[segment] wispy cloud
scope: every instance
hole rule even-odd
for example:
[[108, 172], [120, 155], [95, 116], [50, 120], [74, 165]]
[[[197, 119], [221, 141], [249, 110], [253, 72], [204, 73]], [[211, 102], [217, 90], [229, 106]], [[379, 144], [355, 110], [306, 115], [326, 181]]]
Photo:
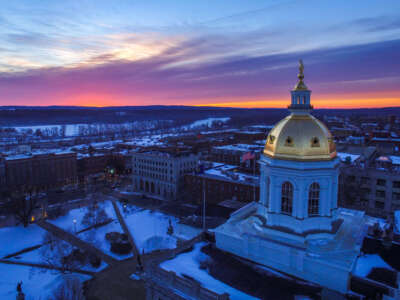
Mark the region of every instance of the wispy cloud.
[[[197, 60], [198, 53], [195, 46], [199, 41], [186, 41], [168, 48], [155, 55], [134, 61], [126, 60], [116, 60], [115, 56], [98, 57], [102, 64], [81, 65], [73, 68], [45, 68], [18, 73], [11, 75], [3, 74], [0, 78], [0, 93], [6, 103], [25, 103], [28, 94], [30, 104], [73, 104], [77, 105], [86, 103], [102, 105], [101, 100], [111, 105], [188, 104], [231, 103], [254, 99], [261, 101], [267, 106], [276, 103], [276, 99], [288, 99], [288, 91], [296, 82], [297, 60], [301, 57], [306, 61], [306, 81], [316, 94], [322, 96], [348, 93], [352, 94], [384, 89], [398, 94], [400, 83], [400, 40], [367, 45], [275, 55], [268, 55], [253, 57], [239, 56], [213, 61], [206, 60], [195, 64], [186, 64], [181, 62]], [[357, 81], [355, 85], [342, 84], [346, 81]], [[203, 45], [202, 50], [207, 52], [207, 48]], [[212, 45], [210, 51], [214, 51]]]
[[[134, 104], [192, 104], [254, 102], [274, 105], [287, 97], [287, 91], [294, 84], [297, 60], [302, 57], [306, 62], [307, 79], [315, 93], [324, 96], [384, 92], [388, 99], [394, 99], [399, 89], [399, 54], [400, 14], [394, 9], [382, 10], [379, 2], [374, 3], [376, 10], [366, 14], [365, 9], [355, 10], [353, 16], [348, 13], [349, 3], [332, 4], [337, 10], [326, 9], [327, 4], [316, 1], [274, 1], [268, 6], [233, 1], [217, 3], [211, 8], [202, 2], [191, 4], [172, 1], [167, 4], [149, 0], [144, 3], [71, 0], [62, 5], [50, 0], [44, 0], [34, 6], [29, 0], [4, 5], [0, 14], [0, 38], [2, 42], [0, 50], [0, 104], [18, 103], [25, 104], [28, 100], [35, 104], [107, 104], [111, 105]], [[363, 1], [354, 0], [363, 9]], [[306, 18], [298, 11], [308, 11]], [[191, 5], [197, 7], [192, 11], [187, 8]], [[390, 1], [395, 8], [396, 2]]]

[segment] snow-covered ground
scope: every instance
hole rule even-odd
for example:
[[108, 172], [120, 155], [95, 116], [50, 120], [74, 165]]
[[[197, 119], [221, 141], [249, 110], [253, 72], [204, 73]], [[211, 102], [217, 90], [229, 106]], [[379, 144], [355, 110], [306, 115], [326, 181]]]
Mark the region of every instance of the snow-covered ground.
[[187, 130], [192, 129], [203, 127], [207, 127], [208, 128], [212, 127], [213, 123], [216, 122], [226, 123], [227, 122], [230, 120], [230, 117], [224, 117], [220, 118], [210, 118], [199, 120], [196, 121], [190, 124], [191, 125], [183, 126], [182, 128]]
[[[12, 260], [21, 262], [40, 263], [38, 264], [45, 263], [40, 252], [41, 250], [39, 247], [38, 249], [27, 252], [10, 258]], [[107, 267], [107, 265], [103, 260], [101, 264], [97, 269], [93, 267], [89, 264], [78, 268], [80, 269], [88, 271], [99, 271]]]
[[65, 277], [75, 277], [83, 281], [90, 279], [90, 275], [74, 274], [63, 275], [58, 272], [48, 271], [50, 270], [45, 271], [41, 269], [24, 266], [3, 264], [0, 264], [0, 299], [8, 300], [12, 300], [16, 299], [16, 288], [18, 282], [22, 281], [22, 288], [27, 300], [47, 300], [52, 294], [54, 289], [56, 289], [63, 281]]
[[[53, 220], [48, 219], [47, 221], [63, 229], [64, 230], [71, 232], [79, 231], [87, 227], [82, 224], [82, 220], [87, 210], [86, 206], [81, 208], [78, 208], [68, 211], [65, 215]], [[74, 220], [76, 220], [75, 224]]]
[[257, 299], [238, 290], [216, 279], [209, 274], [206, 270], [200, 269], [200, 262], [209, 259], [209, 256], [201, 252], [201, 248], [207, 243], [201, 242], [195, 245], [193, 251], [187, 253], [183, 253], [171, 260], [166, 261], [160, 264], [162, 268], [168, 271], [173, 271], [179, 275], [185, 274], [193, 278], [201, 283], [203, 287], [213, 291], [221, 294], [226, 292], [226, 293], [230, 294], [230, 299], [234, 300], [249, 299]]
[[152, 129], [156, 128], [160, 124], [170, 124], [174, 122], [170, 120], [147, 120], [145, 121], [140, 121], [121, 123], [114, 124], [110, 123], [97, 123], [89, 124], [85, 123], [57, 125], [55, 124], [51, 124], [28, 126], [18, 126], [14, 127], [17, 131], [21, 132], [25, 132], [29, 130], [35, 131], [39, 130], [46, 135], [52, 135], [52, 133], [59, 133], [64, 132], [64, 136], [78, 136], [87, 135], [91, 133], [113, 132], [117, 132], [123, 129], [128, 130], [141, 130]]
[[[110, 244], [105, 238], [105, 234], [109, 232], [117, 232], [124, 233], [118, 221], [111, 201], [107, 200], [98, 204], [105, 210], [108, 217], [112, 219], [112, 222], [106, 225], [83, 232], [79, 234], [79, 237], [85, 241], [93, 245], [101, 250], [105, 253], [110, 255], [118, 259], [123, 259], [132, 256], [132, 254], [125, 255], [121, 255], [115, 254], [110, 251]], [[66, 215], [49, 222], [71, 232], [75, 232], [74, 224], [74, 220], [76, 220], [76, 231], [79, 231], [87, 227], [82, 224], [82, 220], [88, 209], [87, 207], [84, 207], [75, 209], [69, 211]]]
[[8, 227], [0, 228], [0, 258], [3, 258], [5, 256], [36, 245], [41, 244], [45, 230], [34, 224], [32, 224], [25, 228], [22, 225], [13, 227]]
[[[73, 209], [69, 211], [65, 215], [58, 218], [54, 220], [47, 220], [51, 223], [63, 229], [71, 232], [75, 232], [75, 225], [74, 220], [76, 220], [76, 232], [88, 227], [82, 224], [82, 220], [84, 216], [88, 210], [87, 206], [79, 208]], [[115, 212], [111, 202], [107, 200], [103, 202], [99, 202], [99, 206], [103, 208], [109, 217], [115, 220], [116, 218]]]
[[169, 222], [171, 219], [172, 226], [175, 227], [177, 222], [176, 218], [165, 215], [161, 213], [148, 210], [143, 210], [139, 208], [132, 206], [125, 208], [120, 204], [119, 205], [120, 209], [127, 225], [134, 238], [140, 252], [144, 251], [148, 252], [159, 249], [170, 249], [176, 247], [177, 238], [169, 235], [167, 233]]
[[116, 232], [123, 233], [123, 231], [118, 221], [119, 220], [115, 220], [110, 223], [104, 226], [92, 229], [82, 233], [78, 236], [85, 241], [93, 245], [105, 253], [117, 259], [124, 259], [133, 255], [131, 254], [121, 255], [111, 252], [110, 248], [110, 244], [105, 238], [106, 233], [111, 232]]
[[378, 255], [376, 254], [368, 254], [363, 256], [362, 256], [357, 259], [356, 266], [354, 272], [355, 275], [362, 277], [367, 277], [367, 275], [371, 272], [373, 268], [385, 268], [391, 270], [393, 269]]
[[[202, 230], [178, 223], [178, 219], [172, 216], [169, 216], [162, 213], [149, 210], [144, 210], [131, 205], [125, 208], [119, 202], [119, 206], [126, 223], [130, 231], [134, 238], [140, 252], [143, 251], [148, 252], [160, 249], [171, 249], [176, 247], [177, 238], [187, 240], [192, 238], [199, 234]], [[173, 232], [172, 236], [168, 235], [167, 232], [170, 220], [173, 227]]]

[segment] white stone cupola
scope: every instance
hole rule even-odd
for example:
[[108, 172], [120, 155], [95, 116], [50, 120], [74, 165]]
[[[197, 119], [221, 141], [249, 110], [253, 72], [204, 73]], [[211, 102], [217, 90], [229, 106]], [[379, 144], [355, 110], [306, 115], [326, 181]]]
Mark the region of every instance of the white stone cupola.
[[260, 190], [260, 202], [266, 207], [267, 217], [266, 224], [273, 229], [277, 229], [305, 236], [310, 233], [328, 233], [333, 230], [335, 219], [335, 212], [337, 208], [338, 172], [339, 161], [337, 157], [335, 145], [331, 134], [325, 125], [309, 113], [312, 109], [310, 98], [311, 92], [304, 83], [304, 66], [300, 60], [298, 82], [291, 94], [290, 115], [276, 124], [268, 136], [263, 154], [259, 162], [261, 167]]

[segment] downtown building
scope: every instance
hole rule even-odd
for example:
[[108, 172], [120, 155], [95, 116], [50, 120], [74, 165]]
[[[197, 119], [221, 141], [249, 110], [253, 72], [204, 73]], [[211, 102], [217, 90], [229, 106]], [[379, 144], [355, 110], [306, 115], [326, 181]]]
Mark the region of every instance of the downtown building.
[[207, 204], [222, 204], [225, 202], [229, 206], [242, 203], [243, 204], [250, 202], [259, 200], [259, 176], [255, 176], [240, 172], [237, 171], [237, 166], [227, 165], [220, 163], [212, 163], [211, 167], [206, 167], [204, 171], [191, 173], [185, 175], [185, 194], [191, 199], [198, 204], [202, 203], [203, 197], [204, 196]]
[[[255, 163], [260, 157], [264, 146], [256, 144], [234, 144], [230, 145], [216, 146], [211, 149], [210, 158], [211, 161], [223, 163], [227, 164], [232, 165], [240, 166], [242, 170], [243, 170], [252, 174], [259, 172], [259, 166]], [[243, 156], [248, 152], [254, 153], [256, 159], [248, 160], [243, 163]], [[263, 133], [263, 139], [265, 136]]]
[[180, 152], [177, 150], [162, 151], [157, 149], [153, 151], [137, 152], [132, 153], [132, 173], [133, 191], [167, 200], [176, 200], [180, 198], [180, 193], [183, 189], [183, 185], [184, 175], [195, 171], [198, 167], [199, 155], [189, 151], [184, 151]]
[[339, 185], [339, 206], [365, 211], [368, 215], [385, 218], [392, 216], [395, 211], [400, 210], [400, 156], [390, 155], [383, 155], [377, 151], [375, 147], [368, 147], [360, 155], [348, 154], [352, 159], [345, 159], [342, 163], [340, 168]]
[[48, 153], [44, 152], [34, 153], [30, 154], [22, 154], [9, 156], [5, 157], [5, 173], [7, 189], [11, 191], [32, 192], [40, 192], [62, 187], [68, 185], [75, 185], [77, 182], [77, 158], [76, 153], [70, 152], [52, 152]]

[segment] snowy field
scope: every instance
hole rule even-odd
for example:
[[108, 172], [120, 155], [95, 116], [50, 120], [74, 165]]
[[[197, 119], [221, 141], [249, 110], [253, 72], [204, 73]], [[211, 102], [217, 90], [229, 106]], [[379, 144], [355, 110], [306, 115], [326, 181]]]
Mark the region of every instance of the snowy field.
[[0, 228], [0, 259], [7, 255], [14, 253], [27, 248], [41, 244], [42, 240], [45, 230], [34, 224], [32, 224], [25, 228], [22, 225], [13, 227], [8, 227]]
[[[15, 256], [9, 259], [12, 260], [22, 262], [41, 263], [45, 263], [42, 258], [41, 251], [40, 247], [38, 249], [31, 251]], [[95, 272], [103, 269], [108, 266], [107, 265], [104, 261], [102, 261], [100, 266], [97, 268], [92, 267], [90, 264], [84, 265], [86, 266], [79, 267], [79, 269], [87, 271], [91, 271]]]
[[[159, 124], [161, 120], [148, 120], [146, 121], [140, 121], [121, 123], [114, 124], [110, 123], [95, 123], [89, 124], [85, 123], [57, 125], [55, 124], [50, 124], [31, 126], [18, 126], [12, 127], [21, 132], [25, 132], [29, 130], [35, 131], [38, 130], [42, 131], [44, 133], [50, 133], [47, 135], [51, 135], [51, 133], [57, 133], [64, 132], [65, 136], [78, 136], [87, 135], [94, 132], [98, 133], [103, 132], [117, 132], [122, 129], [129, 130], [141, 130], [152, 129], [156, 128]], [[168, 120], [162, 120], [161, 123], [168, 124], [174, 121]]]
[[[84, 216], [88, 210], [87, 206], [79, 208], [73, 209], [69, 211], [64, 215], [54, 220], [49, 220], [47, 221], [67, 231], [74, 232], [75, 230], [74, 220], [76, 220], [76, 232], [86, 228], [87, 226], [83, 225], [82, 222]], [[111, 201], [107, 200], [99, 203], [99, 207], [103, 208], [108, 216], [115, 221], [117, 219]]]
[[220, 122], [225, 123], [229, 121], [230, 119], [230, 117], [224, 117], [220, 118], [209, 118], [201, 120], [198, 120], [186, 126], [182, 126], [182, 128], [187, 130], [191, 129], [200, 128], [204, 127], [211, 128], [214, 122]]
[[[162, 213], [143, 209], [129, 204], [125, 209], [121, 203], [118, 203], [121, 212], [130, 231], [134, 238], [140, 252], [144, 251], [149, 252], [161, 249], [169, 249], [176, 248], [176, 244], [178, 239], [188, 240], [193, 238], [201, 232], [201, 229], [178, 223], [178, 219], [176, 217], [167, 215]], [[167, 234], [169, 223], [170, 220], [173, 227], [173, 233], [171, 236]]]
[[66, 276], [79, 278], [82, 281], [90, 279], [90, 275], [74, 274], [63, 275], [58, 272], [44, 271], [41, 269], [23, 266], [0, 264], [0, 288], [0, 299], [5, 300], [16, 300], [16, 287], [18, 282], [23, 281], [22, 288], [27, 300], [47, 300], [52, 294], [53, 290], [57, 288], [63, 281]]
[[[109, 232], [117, 232], [124, 233], [118, 221], [111, 201], [107, 200], [99, 203], [99, 207], [103, 207], [108, 217], [112, 219], [112, 222], [106, 225], [83, 232], [78, 234], [80, 238], [89, 243], [93, 245], [101, 250], [105, 253], [118, 259], [124, 259], [128, 257], [132, 256], [132, 254], [125, 255], [121, 255], [115, 254], [110, 251], [110, 244], [105, 238], [105, 234]], [[59, 227], [70, 232], [74, 232], [75, 230], [74, 220], [76, 220], [76, 232], [86, 228], [81, 222], [89, 208], [85, 207], [74, 209], [69, 211], [66, 215], [51, 221], [50, 222]]]
[[[0, 299], [15, 299], [16, 286], [19, 281], [23, 281], [23, 290], [26, 295], [26, 300], [47, 300], [53, 290], [62, 282], [65, 275], [61, 275], [60, 272], [47, 270], [25, 266], [0, 264]], [[20, 226], [0, 228], [0, 258], [5, 256], [42, 243], [45, 230], [34, 224], [32, 224], [27, 227]], [[79, 234], [82, 239], [87, 241], [109, 254], [118, 259], [127, 257], [131, 255], [122, 256], [111, 253], [109, 243], [104, 239], [107, 232], [114, 231], [123, 232], [116, 217], [111, 201], [106, 201], [100, 204], [113, 221], [107, 225]], [[86, 207], [71, 210], [64, 216], [50, 222], [68, 231], [74, 232], [74, 225], [73, 221], [75, 218], [77, 230], [82, 230], [85, 226], [81, 224], [83, 217], [87, 211]], [[37, 249], [21, 254], [10, 259], [11, 260], [22, 262], [43, 263], [40, 247]], [[106, 267], [106, 263], [102, 262], [99, 268], [96, 269], [89, 265], [83, 266], [81, 269], [91, 271], [98, 271]], [[75, 274], [70, 276], [76, 276], [83, 281], [89, 279], [89, 276]]]
[[249, 299], [257, 299], [238, 290], [218, 280], [213, 277], [205, 270], [200, 269], [200, 262], [205, 260], [210, 259], [209, 256], [201, 252], [201, 248], [207, 244], [204, 242], [195, 244], [193, 251], [186, 253], [181, 254], [171, 260], [166, 261], [160, 264], [162, 268], [168, 271], [173, 271], [179, 275], [185, 274], [191, 277], [200, 282], [202, 286], [217, 293], [221, 294], [226, 292], [230, 295], [230, 299], [234, 300]]
[[145, 210], [132, 206], [125, 208], [120, 204], [119, 205], [120, 209], [128, 227], [135, 240], [135, 242], [140, 252], [144, 251], [147, 253], [159, 249], [170, 249], [176, 247], [177, 238], [169, 235], [167, 233], [169, 222], [171, 219], [172, 226], [175, 227], [177, 222], [177, 218], [168, 216], [158, 212], [154, 212], [149, 210]]

